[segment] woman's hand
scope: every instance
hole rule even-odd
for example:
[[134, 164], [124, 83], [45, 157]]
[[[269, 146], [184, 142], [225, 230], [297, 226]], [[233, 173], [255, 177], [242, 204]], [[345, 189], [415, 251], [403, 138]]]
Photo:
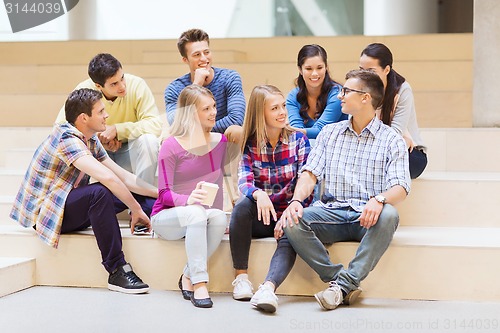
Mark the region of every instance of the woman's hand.
[[276, 224], [274, 230], [274, 238], [277, 240], [282, 237], [284, 233], [283, 230], [281, 218]]
[[275, 211], [274, 207], [267, 193], [261, 190], [259, 190], [253, 193], [254, 198], [257, 202], [258, 220], [263, 222], [264, 225], [270, 225], [271, 221], [271, 214], [275, 222], [277, 219], [277, 215]]
[[195, 188], [191, 193], [187, 200], [187, 205], [198, 204], [199, 204], [203, 201], [204, 201], [207, 196], [207, 191], [201, 189], [201, 185], [205, 182], [203, 181], [199, 181], [201, 182], [198, 182]]

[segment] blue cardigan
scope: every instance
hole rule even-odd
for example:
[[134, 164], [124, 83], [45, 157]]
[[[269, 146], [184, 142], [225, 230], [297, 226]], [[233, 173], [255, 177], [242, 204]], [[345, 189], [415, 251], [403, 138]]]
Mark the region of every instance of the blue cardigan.
[[331, 89], [329, 93], [326, 107], [320, 117], [316, 120], [310, 118], [305, 121], [299, 114], [300, 109], [300, 105], [297, 99], [298, 87], [292, 90], [288, 95], [286, 105], [288, 112], [289, 123], [292, 127], [299, 128], [305, 128], [307, 137], [310, 139], [315, 139], [323, 127], [328, 124], [348, 119], [347, 115], [341, 112], [341, 105], [338, 95], [342, 86], [338, 85], [334, 85]]

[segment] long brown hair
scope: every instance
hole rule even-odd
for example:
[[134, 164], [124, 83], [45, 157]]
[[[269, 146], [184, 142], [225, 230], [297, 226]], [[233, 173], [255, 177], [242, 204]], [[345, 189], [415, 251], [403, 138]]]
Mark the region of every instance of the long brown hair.
[[381, 119], [383, 123], [390, 126], [392, 121], [393, 116], [395, 96], [396, 96], [401, 86], [405, 81], [404, 77], [398, 73], [392, 68], [393, 64], [393, 56], [388, 47], [380, 43], [371, 43], [362, 51], [360, 56], [366, 55], [367, 56], [378, 60], [379, 64], [382, 68], [389, 66], [390, 70], [387, 76], [387, 83], [381, 109]]
[[[241, 144], [241, 152], [250, 141], [254, 141], [259, 151], [263, 148], [268, 138], [266, 130], [265, 118], [264, 113], [266, 100], [271, 95], [280, 95], [284, 97], [283, 93], [276, 87], [272, 85], [259, 85], [254, 88], [250, 96], [243, 124], [243, 138]], [[294, 130], [287, 124], [283, 129], [281, 135], [287, 138]]]

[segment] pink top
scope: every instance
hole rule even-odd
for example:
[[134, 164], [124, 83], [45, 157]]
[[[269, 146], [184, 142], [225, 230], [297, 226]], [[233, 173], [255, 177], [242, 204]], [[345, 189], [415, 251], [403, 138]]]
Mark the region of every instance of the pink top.
[[162, 210], [174, 207], [186, 205], [188, 197], [195, 188], [198, 182], [203, 181], [219, 184], [219, 188], [212, 208], [222, 209], [223, 205], [223, 193], [222, 188], [223, 172], [227, 142], [227, 138], [221, 134], [221, 139], [211, 151], [203, 155], [196, 155], [185, 150], [173, 136], [169, 137], [163, 142], [159, 153], [158, 164], [158, 198], [153, 206], [151, 216], [155, 215]]

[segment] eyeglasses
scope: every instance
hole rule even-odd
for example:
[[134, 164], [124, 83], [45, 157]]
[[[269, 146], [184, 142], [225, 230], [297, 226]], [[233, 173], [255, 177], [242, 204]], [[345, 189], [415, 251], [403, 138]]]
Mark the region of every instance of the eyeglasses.
[[358, 90], [345, 87], [342, 87], [341, 90], [341, 96], [344, 97], [345, 97], [346, 93], [354, 92], [364, 94], [368, 94], [368, 92]]

